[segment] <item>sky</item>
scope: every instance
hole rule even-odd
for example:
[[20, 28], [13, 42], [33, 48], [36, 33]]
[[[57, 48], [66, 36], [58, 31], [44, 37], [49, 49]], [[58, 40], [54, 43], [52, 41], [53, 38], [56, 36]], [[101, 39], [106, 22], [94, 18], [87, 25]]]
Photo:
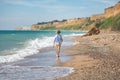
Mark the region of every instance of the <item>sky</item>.
[[86, 17], [90, 17], [92, 15], [96, 14], [100, 14], [104, 12], [104, 9], [115, 5], [119, 0], [0, 0], [0, 30], [14, 30], [19, 27], [29, 26], [33, 24], [35, 24], [39, 22], [46, 22], [56, 20], [70, 19]]

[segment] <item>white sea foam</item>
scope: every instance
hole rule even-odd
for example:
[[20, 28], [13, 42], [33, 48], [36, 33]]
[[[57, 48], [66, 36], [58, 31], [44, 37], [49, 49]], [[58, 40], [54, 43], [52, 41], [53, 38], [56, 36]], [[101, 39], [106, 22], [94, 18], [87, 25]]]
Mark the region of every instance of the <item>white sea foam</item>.
[[65, 37], [74, 36], [79, 36], [84, 35], [84, 33], [82, 34], [76, 34], [74, 33], [70, 35], [64, 35]]
[[45, 37], [41, 39], [38, 38], [34, 40], [29, 40], [25, 42], [24, 47], [24, 48], [13, 50], [14, 49], [7, 51], [9, 50], [3, 52], [9, 52], [9, 55], [4, 56], [0, 56], [0, 63], [11, 62], [23, 59], [24, 57], [29, 56], [35, 54], [37, 54], [39, 51], [39, 49], [46, 47], [52, 46], [53, 42], [52, 44], [53, 41], [53, 37]]

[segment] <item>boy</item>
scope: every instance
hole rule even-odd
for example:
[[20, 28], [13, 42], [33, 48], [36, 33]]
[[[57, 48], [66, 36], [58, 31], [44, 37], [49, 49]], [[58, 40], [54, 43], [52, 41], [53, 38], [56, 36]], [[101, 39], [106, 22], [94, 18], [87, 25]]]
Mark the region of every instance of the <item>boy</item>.
[[60, 57], [60, 50], [63, 40], [62, 36], [60, 35], [61, 31], [59, 29], [58, 31], [57, 29], [56, 34], [54, 41], [54, 46], [55, 44], [56, 48], [57, 57]]

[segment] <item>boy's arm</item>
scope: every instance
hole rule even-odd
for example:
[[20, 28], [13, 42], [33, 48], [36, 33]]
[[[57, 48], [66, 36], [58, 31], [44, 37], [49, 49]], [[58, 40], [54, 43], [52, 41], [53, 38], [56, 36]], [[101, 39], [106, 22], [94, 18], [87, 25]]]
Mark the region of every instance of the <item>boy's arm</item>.
[[63, 39], [61, 35], [61, 40], [63, 43]]
[[55, 45], [55, 38], [53, 42], [53, 48]]
[[62, 35], [61, 37], [61, 46], [63, 42], [63, 40]]

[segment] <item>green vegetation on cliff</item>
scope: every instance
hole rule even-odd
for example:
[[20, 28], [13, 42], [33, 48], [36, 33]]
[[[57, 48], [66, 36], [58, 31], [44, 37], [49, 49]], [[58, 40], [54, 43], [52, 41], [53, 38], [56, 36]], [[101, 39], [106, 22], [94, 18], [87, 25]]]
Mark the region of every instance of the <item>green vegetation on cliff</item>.
[[115, 17], [113, 21], [113, 29], [115, 30], [119, 30], [120, 32], [120, 15], [116, 17]]
[[50, 26], [46, 27], [43, 27], [39, 30], [55, 30], [57, 28], [54, 26]]
[[80, 25], [73, 25], [60, 27], [52, 26], [41, 27], [40, 29], [43, 30], [55, 30], [57, 27], [57, 29], [66, 30], [88, 30], [92, 27], [94, 27], [102, 29], [109, 29], [110, 27], [111, 30], [115, 30], [120, 31], [120, 15], [116, 15], [118, 16], [108, 18], [103, 20], [104, 19], [98, 19], [94, 21], [93, 21], [89, 19], [85, 22]]
[[120, 15], [114, 17], [110, 17], [110, 18], [104, 20], [100, 27], [102, 29], [106, 29], [111, 28], [113, 30], [119, 30], [120, 32]]

